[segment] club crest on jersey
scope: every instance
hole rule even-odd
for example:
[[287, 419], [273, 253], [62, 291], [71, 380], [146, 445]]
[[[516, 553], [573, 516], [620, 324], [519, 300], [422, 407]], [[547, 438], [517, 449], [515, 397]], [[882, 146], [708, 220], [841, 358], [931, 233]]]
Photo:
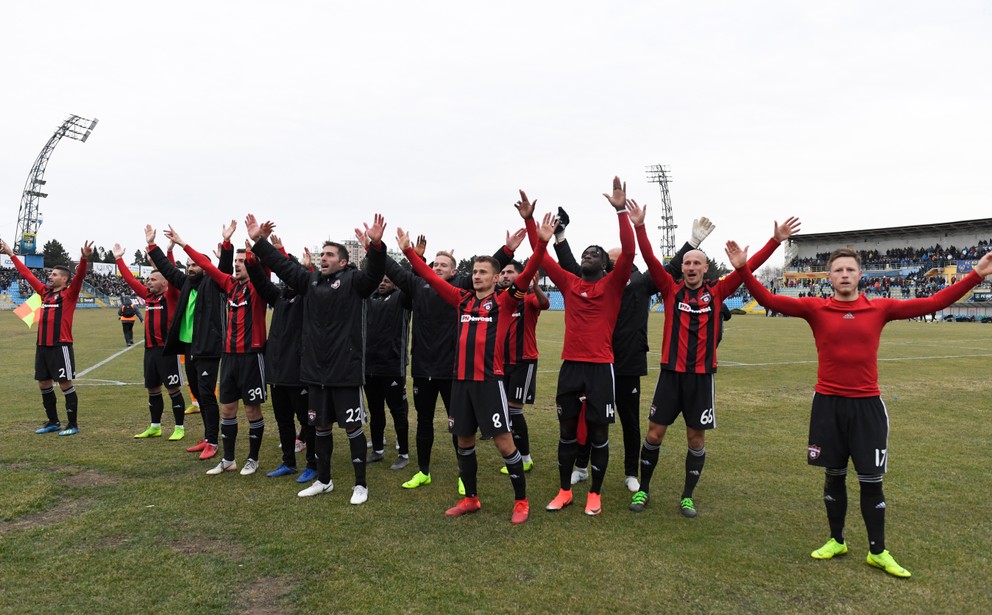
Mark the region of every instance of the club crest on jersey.
[[700, 302], [702, 302], [706, 303], [710, 302], [712, 298], [709, 292], [705, 293], [699, 297]]
[[448, 421], [449, 429], [453, 429], [454, 427], [455, 422], [454, 417], [448, 416]]
[[819, 458], [821, 452], [821, 448], [816, 445], [808, 445], [808, 456], [810, 460], [815, 460]]
[[340, 280], [336, 280], [332, 283], [331, 288], [333, 289], [337, 289], [341, 286], [341, 282]]
[[487, 311], [491, 310], [492, 306], [492, 302], [491, 301], [487, 301], [482, 305], [483, 309]]
[[316, 425], [317, 417], [317, 413], [315, 409], [309, 409], [307, 413], [309, 425]]

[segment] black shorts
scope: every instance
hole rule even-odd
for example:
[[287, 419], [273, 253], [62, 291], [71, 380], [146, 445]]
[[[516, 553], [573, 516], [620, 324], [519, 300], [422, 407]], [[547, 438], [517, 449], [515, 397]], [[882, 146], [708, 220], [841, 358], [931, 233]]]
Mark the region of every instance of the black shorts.
[[667, 426], [673, 424], [678, 415], [682, 414], [687, 427], [698, 430], [706, 430], [715, 428], [714, 375], [677, 372], [661, 369], [649, 414], [649, 420], [654, 423]]
[[348, 387], [325, 387], [309, 385], [308, 390], [309, 403], [308, 414], [308, 423], [314, 427], [327, 426], [337, 423], [340, 427], [349, 430], [361, 427], [367, 420], [360, 386]]
[[851, 398], [815, 393], [813, 398], [808, 441], [807, 460], [810, 465], [829, 468], [846, 468], [850, 457], [858, 474], [883, 474], [887, 471], [888, 451], [887, 439], [889, 426], [887, 410], [880, 397]]
[[259, 405], [266, 401], [267, 393], [265, 382], [264, 356], [260, 353], [255, 352], [244, 354], [224, 354], [221, 363], [218, 401], [222, 404], [233, 403], [239, 401], [251, 405]]
[[595, 424], [610, 424], [615, 422], [616, 417], [615, 394], [615, 382], [612, 363], [594, 363], [570, 361], [566, 360], [562, 364], [559, 374], [556, 403], [559, 420], [566, 420], [578, 418], [584, 402], [586, 409], [586, 421]]
[[537, 360], [525, 360], [519, 363], [504, 366], [504, 378], [505, 388], [508, 393], [509, 402], [519, 406], [526, 404], [534, 404], [536, 392], [536, 374]]
[[477, 429], [484, 438], [510, 432], [510, 421], [507, 400], [502, 380], [472, 381], [455, 380], [452, 384], [451, 403], [448, 419], [450, 432], [459, 436], [475, 436]]
[[75, 363], [72, 344], [63, 344], [56, 346], [37, 346], [35, 361], [35, 381], [51, 380], [62, 382], [72, 381], [75, 377], [74, 368]]
[[179, 356], [172, 354], [164, 354], [164, 348], [160, 347], [145, 348], [144, 363], [144, 387], [149, 389], [163, 385], [170, 389], [183, 386]]

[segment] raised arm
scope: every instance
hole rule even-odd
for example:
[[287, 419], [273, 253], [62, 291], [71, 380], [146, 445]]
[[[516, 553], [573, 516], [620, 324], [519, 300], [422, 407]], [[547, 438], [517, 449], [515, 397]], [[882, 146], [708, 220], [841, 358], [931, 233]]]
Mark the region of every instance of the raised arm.
[[[772, 255], [781, 243], [800, 230], [800, 220], [795, 217], [789, 217], [782, 223], [774, 222], [773, 236], [764, 246], [747, 261], [748, 268], [753, 272], [766, 262], [768, 258]], [[717, 286], [722, 297], [726, 297], [733, 293], [742, 282], [739, 274], [735, 270], [720, 281]]]
[[654, 253], [650, 238], [648, 237], [644, 222], [646, 215], [646, 206], [641, 207], [633, 200], [629, 200], [627, 206], [631, 222], [634, 226], [637, 239], [637, 243], [648, 269], [648, 273], [657, 288], [663, 292], [672, 287], [674, 283], [673, 277], [657, 258]]
[[6, 242], [0, 240], [0, 251], [10, 257], [16, 269], [23, 279], [27, 281], [34, 291], [40, 294], [44, 293], [46, 289], [46, 285], [39, 281], [30, 270], [14, 253]]
[[143, 299], [147, 299], [149, 294], [147, 287], [135, 278], [128, 267], [124, 262], [123, 257], [125, 250], [119, 243], [115, 243], [112, 250], [118, 270], [124, 280], [137, 296]]
[[234, 251], [231, 239], [237, 227], [237, 223], [233, 218], [230, 223], [222, 227], [222, 235], [223, 241], [220, 246], [220, 253], [218, 256], [218, 262], [217, 269], [223, 273], [231, 276], [234, 272], [233, 260], [234, 258]]
[[94, 242], [86, 241], [81, 249], [81, 257], [71, 282], [66, 292], [66, 296], [74, 298], [79, 296], [82, 286], [88, 267], [88, 260], [92, 253]]
[[945, 287], [930, 297], [892, 301], [888, 306], [887, 316], [889, 320], [894, 320], [910, 318], [932, 313], [945, 308], [959, 300], [970, 290], [982, 282], [983, 278], [992, 272], [992, 251], [983, 256], [973, 270], [954, 284]]
[[741, 249], [735, 241], [728, 241], [725, 250], [729, 260], [737, 275], [742, 281], [754, 299], [763, 306], [788, 316], [803, 317], [808, 313], [814, 304], [809, 300], [802, 300], [773, 294], [754, 277], [747, 260], [747, 247]]
[[553, 235], [553, 232], [557, 224], [557, 219], [554, 214], [549, 213], [544, 216], [541, 226], [537, 229], [538, 239], [537, 247], [521, 273], [513, 284], [516, 288], [518, 294], [517, 299], [523, 299], [526, 294], [526, 290], [536, 275], [540, 267], [547, 248], [547, 244]]
[[621, 290], [625, 287], [630, 278], [635, 250], [635, 239], [627, 208], [628, 199], [626, 198], [625, 183], [621, 183], [619, 177], [614, 177], [613, 184], [613, 194], [603, 194], [614, 208], [618, 218], [621, 246], [621, 250], [613, 269], [607, 276], [611, 287]]
[[412, 246], [409, 234], [398, 226], [397, 231], [397, 241], [400, 248], [412, 266], [414, 272], [432, 286], [442, 299], [454, 306], [458, 306], [461, 296], [461, 291], [434, 273], [431, 269], [422, 259], [418, 257]]
[[211, 263], [210, 259], [197, 251], [186, 243], [178, 233], [170, 225], [168, 230], [163, 233], [178, 246], [182, 247], [191, 260], [203, 269], [205, 274], [215, 281], [221, 289], [226, 292], [231, 290], [234, 285], [230, 275], [221, 271]]
[[[246, 258], [246, 268], [251, 284], [259, 295], [271, 306], [275, 306], [281, 295], [281, 291], [271, 280], [269, 274], [263, 266], [258, 258]], [[254, 252], [247, 252], [253, 256]]]

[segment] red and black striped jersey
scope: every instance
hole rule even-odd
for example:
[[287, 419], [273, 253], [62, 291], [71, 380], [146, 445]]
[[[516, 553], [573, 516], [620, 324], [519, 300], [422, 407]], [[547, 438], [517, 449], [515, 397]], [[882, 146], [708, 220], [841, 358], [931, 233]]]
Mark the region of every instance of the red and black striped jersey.
[[534, 360], [538, 358], [538, 351], [536, 341], [536, 325], [541, 311], [549, 308], [550, 304], [542, 305], [535, 293], [529, 292], [512, 313], [508, 330], [505, 340], [504, 356], [505, 364], [510, 365], [519, 363], [525, 360]]
[[425, 279], [437, 292], [440, 297], [458, 309], [458, 327], [454, 375], [456, 380], [471, 381], [493, 380], [503, 375], [504, 341], [512, 319], [511, 315], [517, 303], [525, 297], [525, 291], [520, 290], [517, 283], [526, 288], [537, 271], [541, 258], [546, 251], [546, 242], [540, 242], [534, 254], [517, 280], [506, 292], [495, 293], [479, 298], [476, 292], [457, 288], [437, 275], [418, 257], [411, 247], [404, 252], [415, 273]]
[[[664, 299], [665, 323], [661, 361], [661, 368], [670, 371], [701, 374], [717, 372], [717, 353], [722, 301], [736, 291], [743, 281], [740, 272], [735, 271], [715, 283], [706, 281], [697, 289], [686, 288], [682, 279], [677, 283], [655, 256], [644, 226], [636, 227], [638, 243], [652, 279]], [[754, 268], [760, 267], [771, 255], [780, 244], [772, 238], [748, 260], [748, 265]]]
[[180, 294], [180, 289], [169, 284], [166, 293], [156, 294], [151, 294], [147, 287], [135, 278], [122, 259], [117, 259], [116, 263], [121, 276], [134, 292], [145, 301], [145, 347], [150, 348], [164, 346], [168, 338], [168, 329], [177, 306]]
[[266, 340], [266, 314], [267, 304], [248, 281], [239, 281], [234, 277], [219, 271], [206, 257], [187, 245], [184, 249], [194, 262], [203, 268], [204, 272], [214, 280], [226, 294], [227, 304], [227, 317], [223, 348], [223, 352], [231, 354], [243, 354], [263, 351]]
[[68, 286], [58, 291], [54, 291], [47, 285], [39, 281], [17, 257], [13, 256], [12, 261], [20, 274], [42, 298], [37, 341], [38, 346], [56, 346], [73, 342], [72, 331], [73, 317], [80, 291], [87, 269], [87, 258], [81, 258], [75, 274]]

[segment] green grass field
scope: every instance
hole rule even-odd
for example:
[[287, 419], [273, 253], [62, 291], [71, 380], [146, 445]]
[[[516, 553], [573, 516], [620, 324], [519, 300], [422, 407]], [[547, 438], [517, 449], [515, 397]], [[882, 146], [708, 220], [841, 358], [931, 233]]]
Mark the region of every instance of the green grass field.
[[[146, 395], [141, 385], [141, 350], [138, 346], [78, 379], [81, 434], [68, 438], [31, 433], [44, 421], [33, 373], [34, 333], [11, 314], [1, 317], [3, 406], [0, 430], [0, 613], [175, 613], [738, 612], [894, 613], [899, 612], [988, 612], [992, 607], [992, 529], [989, 407], [992, 326], [964, 323], [891, 323], [882, 338], [880, 378], [891, 420], [890, 473], [886, 480], [888, 547], [915, 576], [900, 580], [864, 564], [867, 543], [858, 508], [856, 480], [849, 477], [848, 556], [819, 562], [807, 554], [829, 537], [821, 498], [822, 472], [805, 465], [806, 431], [816, 367], [812, 336], [803, 320], [739, 316], [727, 323], [717, 382], [717, 429], [707, 437], [707, 465], [695, 495], [700, 517], [684, 520], [675, 509], [682, 483], [685, 442], [677, 423], [664, 444], [648, 510], [638, 516], [627, 510], [630, 494], [624, 489], [619, 424], [612, 428], [611, 462], [603, 494], [604, 514], [593, 519], [582, 514], [583, 492], [577, 489], [578, 504], [558, 514], [542, 510], [557, 490], [557, 426], [552, 403], [562, 338], [562, 313], [545, 313], [538, 327], [542, 348], [537, 406], [527, 412], [536, 467], [527, 477], [532, 519], [517, 528], [508, 523], [513, 495], [493, 445], [479, 443], [481, 513], [463, 518], [447, 519], [442, 512], [457, 500], [455, 462], [439, 411], [432, 485], [411, 491], [399, 487], [416, 469], [388, 470], [394, 451], [389, 430], [387, 462], [369, 466], [370, 501], [364, 506], [348, 505], [352, 473], [341, 431], [335, 431], [334, 493], [301, 500], [292, 478], [270, 479], [263, 474], [279, 464], [278, 440], [270, 409], [259, 474], [205, 476], [215, 461], [202, 462], [182, 450], [202, 433], [198, 416], [189, 417], [186, 442], [131, 439], [147, 425]], [[77, 368], [85, 370], [124, 348], [119, 325], [111, 310], [79, 310], [75, 324]], [[643, 381], [642, 414], [645, 418], [657, 375], [657, 353], [651, 353], [652, 371]], [[662, 317], [652, 315], [652, 348], [660, 346]], [[248, 451], [244, 425], [238, 451], [239, 465]], [[171, 416], [166, 411], [165, 434], [171, 433]]]

